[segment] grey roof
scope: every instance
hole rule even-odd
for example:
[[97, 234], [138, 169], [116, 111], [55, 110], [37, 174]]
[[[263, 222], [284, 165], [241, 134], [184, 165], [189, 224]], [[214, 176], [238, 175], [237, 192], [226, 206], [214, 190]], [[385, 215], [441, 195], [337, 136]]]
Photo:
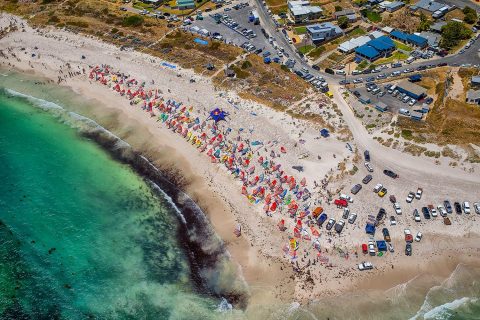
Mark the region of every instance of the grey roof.
[[400, 1], [388, 2], [390, 1], [384, 1], [381, 5], [386, 8], [393, 9], [402, 8], [400, 7], [404, 6], [404, 3]]
[[348, 15], [355, 14], [355, 11], [351, 9], [346, 9], [344, 10], [338, 11], [334, 13], [335, 18], [337, 18], [341, 16], [346, 16]]
[[422, 32], [421, 31], [420, 36], [427, 39], [428, 43], [428, 45], [434, 47], [438, 46], [441, 36], [438, 34], [430, 32]]
[[439, 21], [430, 26], [430, 29], [434, 31], [441, 32], [442, 27], [446, 25], [448, 23], [444, 21]]
[[427, 93], [427, 89], [424, 88], [407, 80], [402, 80], [397, 86], [401, 88], [418, 96], [422, 95]]
[[423, 113], [416, 111], [412, 111], [411, 114], [411, 118], [417, 118], [422, 119], [423, 117]]
[[480, 76], [472, 76], [471, 81], [472, 84], [480, 84]]
[[480, 90], [473, 90], [471, 89], [467, 91], [467, 97], [466, 95], [467, 100], [480, 100]]
[[389, 108], [387, 107], [389, 106], [384, 103], [380, 101], [379, 101], [374, 105], [382, 109], [384, 109]]
[[433, 13], [434, 12], [446, 6], [445, 4], [430, 0], [420, 0], [419, 2], [412, 6], [412, 8], [418, 9], [422, 9]]

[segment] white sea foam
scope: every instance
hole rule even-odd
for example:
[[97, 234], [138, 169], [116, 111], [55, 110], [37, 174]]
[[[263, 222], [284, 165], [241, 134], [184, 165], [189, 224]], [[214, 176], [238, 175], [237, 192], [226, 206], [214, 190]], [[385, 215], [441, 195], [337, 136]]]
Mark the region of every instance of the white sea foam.
[[457, 309], [462, 306], [468, 303], [474, 303], [478, 301], [478, 298], [463, 297], [436, 307], [432, 309], [423, 315], [424, 320], [425, 319], [434, 319], [436, 320], [445, 319], [449, 316], [448, 312]]

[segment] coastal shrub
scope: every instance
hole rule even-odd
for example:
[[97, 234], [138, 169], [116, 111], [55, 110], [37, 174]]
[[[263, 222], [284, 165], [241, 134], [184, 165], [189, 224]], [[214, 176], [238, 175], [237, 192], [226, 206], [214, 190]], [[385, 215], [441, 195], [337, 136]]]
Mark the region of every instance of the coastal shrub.
[[286, 72], [290, 72], [290, 70], [287, 66], [282, 64], [281, 67], [282, 70]]
[[65, 23], [68, 25], [73, 26], [75, 26], [81, 28], [87, 28], [89, 26], [87, 22], [81, 21], [69, 21]]
[[241, 66], [242, 69], [246, 69], [250, 67], [252, 67], [252, 65], [250, 61], [247, 60], [243, 62]]
[[213, 43], [212, 41], [209, 47], [211, 48], [209, 49], [216, 50], [220, 48], [220, 42], [219, 42], [214, 41]]
[[407, 130], [405, 129], [401, 131], [401, 134], [404, 139], [411, 140], [413, 138], [412, 133], [412, 131], [411, 130]]
[[60, 19], [56, 16], [51, 16], [48, 21], [48, 23], [56, 23], [60, 22]]
[[111, 31], [111, 33], [115, 34], [116, 33], [119, 31], [117, 28], [112, 28]]
[[129, 27], [133, 27], [142, 25], [144, 20], [143, 17], [135, 15], [133, 16], [129, 16], [124, 18], [123, 23], [123, 25]]

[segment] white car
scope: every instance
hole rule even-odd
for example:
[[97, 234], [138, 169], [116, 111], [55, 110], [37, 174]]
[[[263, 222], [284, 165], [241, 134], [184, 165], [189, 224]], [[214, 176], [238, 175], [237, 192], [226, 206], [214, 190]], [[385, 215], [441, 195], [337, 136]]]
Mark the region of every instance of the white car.
[[345, 194], [340, 194], [340, 199], [346, 200], [351, 203], [353, 203], [353, 199], [352, 197]]
[[402, 213], [402, 211], [400, 206], [398, 202], [395, 202], [393, 205], [394, 211], [395, 209], [396, 214], [401, 215]]
[[390, 225], [392, 226], [397, 224], [396, 220], [394, 216], [391, 216], [390, 219]]
[[406, 200], [407, 203], [411, 203], [413, 200], [415, 196], [415, 194], [413, 192], [409, 192], [409, 193]]
[[447, 216], [447, 212], [445, 208], [441, 205], [438, 205], [437, 207], [438, 211], [442, 217], [446, 217]]
[[421, 199], [423, 193], [423, 189], [422, 188], [418, 188], [416, 194], [415, 193], [415, 198], [419, 200]]
[[473, 208], [474, 207], [476, 213], [479, 214], [480, 214], [480, 203], [476, 202], [473, 204]]
[[416, 243], [417, 242], [420, 242], [423, 236], [421, 232], [418, 232], [415, 238]]
[[428, 208], [430, 209], [429, 210], [432, 217], [437, 217], [438, 215], [436, 209], [432, 206]]
[[375, 251], [375, 245], [373, 241], [369, 241], [368, 243], [369, 253], [370, 255], [375, 256], [376, 252]]
[[383, 185], [382, 184], [378, 184], [374, 187], [373, 192], [376, 193], [380, 192], [380, 191], [383, 187]]
[[363, 262], [358, 265], [358, 269], [361, 271], [374, 269], [373, 268], [373, 264], [369, 262]]
[[420, 222], [421, 220], [420, 215], [417, 209], [415, 209], [413, 214], [414, 216], [415, 223], [416, 222]]
[[394, 253], [394, 248], [392, 243], [390, 242], [387, 243], [389, 251], [392, 253]]
[[373, 168], [369, 162], [365, 162], [364, 164], [366, 168], [368, 171], [368, 172], [372, 172], [374, 171]]
[[470, 214], [471, 210], [470, 207], [469, 202], [464, 202], [462, 206], [463, 206], [463, 210], [465, 214]]
[[353, 224], [355, 221], [357, 217], [357, 214], [355, 213], [351, 213], [349, 217], [348, 218], [348, 222], [351, 224]]

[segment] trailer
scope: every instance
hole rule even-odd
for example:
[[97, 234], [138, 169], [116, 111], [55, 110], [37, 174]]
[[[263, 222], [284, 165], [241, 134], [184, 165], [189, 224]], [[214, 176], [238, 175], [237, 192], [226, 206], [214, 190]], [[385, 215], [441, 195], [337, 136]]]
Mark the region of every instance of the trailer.
[[259, 18], [258, 12], [255, 10], [254, 10], [250, 12], [249, 18], [249, 22], [253, 22], [256, 25], [258, 25], [260, 21]]

